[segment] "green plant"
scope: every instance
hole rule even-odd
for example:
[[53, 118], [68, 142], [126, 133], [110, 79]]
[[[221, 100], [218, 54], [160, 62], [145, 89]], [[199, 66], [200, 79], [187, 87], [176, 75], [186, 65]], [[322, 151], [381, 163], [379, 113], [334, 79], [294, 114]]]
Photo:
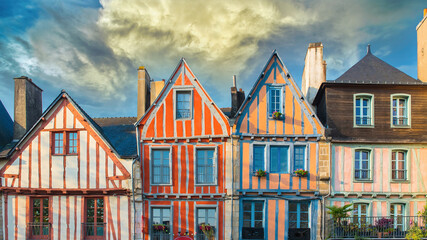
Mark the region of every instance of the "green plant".
[[294, 175], [295, 174], [298, 176], [302, 176], [303, 177], [307, 175], [308, 173], [309, 172], [303, 169], [298, 169], [294, 171]]
[[255, 171], [255, 176], [259, 177], [263, 177], [266, 176], [266, 171], [262, 170], [263, 169], [259, 169]]
[[275, 111], [274, 111], [272, 115], [274, 119], [280, 119], [283, 114], [281, 112]]
[[[410, 228], [405, 236], [406, 239], [419, 240], [420, 240], [427, 237], [427, 229], [423, 227], [419, 227], [417, 222], [413, 222], [411, 219], [410, 224]], [[425, 224], [427, 221], [427, 201], [424, 207], [421, 211], [418, 212], [418, 215], [423, 221]]]
[[328, 209], [330, 210], [326, 212], [331, 215], [335, 222], [337, 222], [342, 218], [348, 217], [348, 213], [352, 211], [353, 209], [351, 208], [353, 204], [347, 204], [341, 207], [333, 206], [326, 206], [327, 210]]

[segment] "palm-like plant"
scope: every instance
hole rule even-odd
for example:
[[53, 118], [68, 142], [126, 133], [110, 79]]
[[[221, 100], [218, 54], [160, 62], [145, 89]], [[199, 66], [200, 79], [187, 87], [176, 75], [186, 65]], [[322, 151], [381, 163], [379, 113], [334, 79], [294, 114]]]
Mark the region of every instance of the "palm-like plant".
[[328, 209], [330, 210], [326, 212], [331, 215], [334, 221], [335, 222], [340, 223], [340, 219], [343, 218], [348, 217], [348, 213], [352, 211], [353, 210], [352, 205], [354, 204], [347, 204], [341, 207], [333, 206], [326, 206], [327, 210]]

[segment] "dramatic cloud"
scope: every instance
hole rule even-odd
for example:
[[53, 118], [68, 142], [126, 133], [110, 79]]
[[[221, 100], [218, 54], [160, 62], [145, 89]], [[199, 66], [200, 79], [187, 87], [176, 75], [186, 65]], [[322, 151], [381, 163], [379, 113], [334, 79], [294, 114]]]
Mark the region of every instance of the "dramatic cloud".
[[[0, 11], [0, 27], [5, 27], [4, 37], [0, 36], [0, 94], [12, 96], [4, 89], [11, 89], [11, 78], [22, 75], [29, 75], [45, 88], [45, 94], [56, 95], [60, 89], [67, 89], [92, 116], [136, 115], [136, 68], [143, 64], [155, 79], [168, 78], [181, 57], [185, 59], [219, 106], [229, 106], [229, 89], [232, 75], [237, 74], [240, 86], [249, 90], [273, 49], [277, 49], [294, 78], [300, 81], [306, 48], [310, 42], [323, 41], [325, 56], [328, 66], [328, 79], [335, 79], [365, 54], [363, 46], [369, 43], [383, 43], [373, 46], [375, 54], [382, 58], [392, 52], [393, 42], [409, 27], [415, 32], [412, 20], [420, 18], [414, 14], [421, 11], [422, 1], [336, 1], [330, 0], [308, 1], [291, 0], [285, 1], [263, 1], [241, 0], [236, 1], [130, 0], [72, 1], [46, 1], [25, 4], [21, 3], [9, 6], [12, 11]], [[399, 63], [404, 69], [414, 69], [413, 64]], [[15, 25], [5, 25], [13, 17], [17, 18]]]

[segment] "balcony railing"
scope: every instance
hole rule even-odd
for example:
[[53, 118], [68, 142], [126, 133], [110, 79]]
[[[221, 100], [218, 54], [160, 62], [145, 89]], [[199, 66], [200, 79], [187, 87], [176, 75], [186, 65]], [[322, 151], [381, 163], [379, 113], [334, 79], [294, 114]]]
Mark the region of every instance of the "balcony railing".
[[151, 240], [169, 240], [171, 239], [171, 235], [168, 231], [167, 233], [162, 231], [153, 231], [151, 234]]
[[106, 223], [82, 223], [82, 227], [83, 235], [85, 239], [104, 239], [105, 233], [105, 229]]
[[427, 220], [425, 217], [413, 216], [387, 216], [385, 217], [381, 216], [379, 217], [351, 217], [341, 218], [336, 221], [331, 221], [329, 226], [330, 230], [331, 239], [341, 239], [346, 238], [350, 239], [357, 238], [377, 238], [388, 239], [393, 238], [404, 239], [409, 229], [416, 226], [423, 229], [427, 228]]
[[30, 222], [27, 224], [27, 228], [29, 232], [29, 238], [30, 240], [35, 239], [48, 239], [50, 238], [51, 228], [51, 223], [43, 222]]

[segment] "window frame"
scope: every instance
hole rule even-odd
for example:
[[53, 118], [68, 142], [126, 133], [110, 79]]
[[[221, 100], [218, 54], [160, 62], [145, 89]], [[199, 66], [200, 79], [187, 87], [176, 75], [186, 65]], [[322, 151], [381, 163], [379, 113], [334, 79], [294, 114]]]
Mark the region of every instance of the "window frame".
[[[353, 95], [353, 127], [356, 128], [374, 128], [375, 124], [374, 103], [374, 96], [373, 94], [365, 93], [358, 93]], [[356, 117], [357, 117], [356, 112], [356, 102], [358, 98], [368, 98], [370, 99], [370, 103], [369, 105], [370, 109], [370, 113], [371, 123], [369, 124], [357, 124]]]
[[[374, 158], [373, 160], [373, 149], [371, 148], [355, 148], [352, 153], [353, 167], [352, 171], [353, 179], [354, 182], [373, 182], [373, 171], [374, 173], [373, 165]], [[369, 173], [368, 174], [368, 178], [364, 179], [356, 178], [355, 175], [356, 170], [355, 167], [356, 160], [355, 156], [357, 151], [367, 151], [369, 155], [368, 158], [369, 163], [368, 161], [369, 170], [368, 168]]]
[[[216, 146], [195, 146], [194, 157], [194, 173], [195, 179], [194, 184], [197, 186], [213, 186], [218, 185], [218, 147]], [[214, 177], [214, 183], [198, 183], [197, 178], [198, 180], [197, 161], [197, 151], [200, 150], [213, 150], [214, 152], [214, 166], [215, 168], [213, 173]]]
[[264, 234], [264, 238], [265, 240], [266, 232], [265, 220], [266, 218], [266, 204], [265, 200], [261, 199], [250, 199], [246, 200], [241, 200], [241, 215], [240, 234], [241, 238], [239, 239], [245, 240], [245, 238], [243, 238], [244, 218], [244, 203], [246, 202], [250, 202], [251, 204], [251, 217], [250, 221], [251, 223], [251, 227], [249, 228], [255, 228], [255, 223], [254, 225], [255, 219], [255, 210], [254, 212], [255, 207], [255, 203], [261, 203], [263, 204], [262, 215], [263, 213], [262, 220], [262, 226]]
[[[403, 93], [399, 93], [395, 94], [391, 94], [390, 97], [390, 127], [393, 128], [411, 128], [411, 95]], [[393, 115], [393, 101], [395, 98], [400, 99], [406, 99], [406, 103], [407, 119], [407, 123], [406, 125], [402, 125], [394, 124], [393, 121], [394, 116]]]
[[[172, 186], [172, 163], [173, 165], [172, 158], [172, 146], [150, 146], [149, 155], [150, 167], [150, 185], [157, 186]], [[169, 183], [154, 183], [153, 180], [153, 161], [151, 161], [152, 159], [153, 150], [168, 150], [169, 152]]]
[[[366, 222], [370, 221], [371, 211], [371, 206], [370, 202], [366, 201], [357, 201], [353, 203], [353, 206], [356, 205], [366, 205], [366, 214], [365, 219], [366, 217]], [[351, 212], [351, 219], [352, 217], [354, 222], [354, 216], [355, 218], [354, 211], [355, 213], [355, 208], [353, 207], [353, 210]], [[358, 218], [358, 223], [360, 223], [360, 219], [360, 215], [358, 214], [357, 216], [359, 219]], [[357, 211], [360, 212], [360, 210]]]
[[[403, 202], [397, 201], [399, 202], [390, 202], [388, 205], [388, 216], [392, 217], [391, 211], [392, 205], [401, 205], [403, 209], [402, 212], [401, 216], [404, 217], [404, 216], [408, 216], [407, 211], [407, 204]], [[397, 225], [396, 221], [394, 221], [398, 216], [398, 215], [395, 217], [393, 217], [393, 228], [396, 228]], [[406, 219], [402, 218], [402, 229], [405, 229], [405, 220]]]
[[[254, 169], [254, 146], [264, 146], [264, 168], [266, 173], [273, 174], [289, 174], [294, 175], [294, 171], [296, 170], [294, 166], [294, 150], [296, 146], [300, 146], [305, 148], [304, 155], [305, 153], [304, 160], [304, 170], [309, 171], [308, 161], [309, 153], [309, 143], [275, 142], [252, 142], [250, 145], [250, 170], [253, 176], [255, 175], [255, 171], [258, 169]], [[277, 146], [288, 147], [288, 162], [286, 172], [271, 172], [271, 167], [270, 152], [272, 146]]]
[[282, 114], [284, 113], [284, 103], [283, 105], [284, 99], [283, 100], [284, 90], [284, 84], [271, 84], [269, 85], [268, 86], [268, 93], [267, 108], [268, 118], [272, 119], [273, 118], [272, 113], [273, 113], [271, 107], [271, 92], [273, 89], [276, 90], [278, 89], [280, 93], [280, 105], [279, 109]]
[[[48, 234], [46, 235], [33, 235], [32, 227], [27, 227], [26, 232], [27, 232], [26, 236], [28, 237], [26, 238], [37, 239], [50, 239], [52, 232], [51, 224], [52, 222], [52, 206], [51, 197], [47, 196], [30, 196], [30, 201], [29, 217], [30, 223], [35, 223], [34, 218], [34, 200], [37, 199], [42, 200], [40, 201], [41, 205], [40, 209], [41, 209], [40, 213], [41, 213], [39, 222], [41, 223], [45, 222], [41, 219], [43, 215], [43, 207], [44, 209], [43, 199], [47, 199], [48, 201], [48, 216], [47, 214], [48, 220], [47, 224], [48, 230]], [[44, 227], [40, 226], [39, 228], [43, 231], [42, 228]]]
[[[51, 143], [51, 155], [54, 156], [68, 156], [68, 155], [72, 156], [76, 156], [79, 154], [80, 150], [80, 131], [76, 130], [63, 130], [61, 131], [51, 131], [51, 137], [50, 135]], [[76, 152], [74, 153], [70, 153], [69, 148], [70, 142], [70, 138], [71, 133], [76, 133], [77, 135], [75, 141], [76, 139], [76, 144], [75, 149], [76, 147]], [[62, 153], [56, 153], [55, 151], [57, 147], [56, 146], [55, 134], [62, 134]]]
[[[193, 87], [191, 86], [182, 86], [184, 87], [174, 88], [173, 97], [174, 115], [174, 120], [180, 120], [178, 121], [185, 120], [192, 120], [194, 115], [193, 112], [194, 98]], [[178, 93], [189, 93], [190, 95], [190, 104], [189, 102], [190, 117], [186, 118], [178, 118], [177, 115], [177, 97]]]
[[[87, 218], [88, 216], [88, 200], [93, 199], [95, 200], [95, 203], [94, 207], [95, 211], [94, 222], [98, 223], [97, 220], [98, 217], [95, 216], [97, 216], [96, 212], [97, 206], [96, 200], [98, 199], [102, 199], [103, 201], [103, 235], [101, 236], [96, 235], [92, 236], [87, 236], [86, 225], [82, 225], [85, 229], [83, 229], [83, 237], [86, 239], [105, 239], [105, 238], [107, 234], [106, 230], [107, 225], [106, 218], [106, 213], [105, 198], [102, 196], [92, 196], [90, 197], [84, 197], [84, 223], [87, 224], [88, 222]], [[96, 228], [94, 231], [96, 232]]]
[[[156, 208], [169, 209], [170, 211], [170, 227], [169, 225], [170, 230], [172, 230], [173, 226], [173, 222], [174, 216], [172, 205], [158, 205], [154, 204], [149, 206], [149, 233], [151, 237], [153, 233], [152, 224], [153, 226], [153, 209]], [[169, 239], [172, 239], [173, 235], [173, 231], [170, 231], [169, 232]]]
[[292, 202], [293, 203], [297, 204], [297, 212], [296, 210], [297, 218], [296, 223], [297, 223], [297, 228], [295, 229], [301, 229], [301, 227], [298, 227], [301, 223], [301, 204], [306, 204], [308, 205], [307, 212], [308, 215], [307, 220], [307, 228], [311, 228], [311, 206], [311, 202], [309, 201], [290, 201], [292, 200], [288, 201], [288, 213], [289, 229], [291, 223], [290, 214], [295, 212], [290, 210], [289, 206]]
[[[218, 239], [219, 227], [218, 208], [218, 206], [217, 205], [201, 204], [197, 204], [195, 205], [194, 214], [195, 218], [194, 225], [194, 229], [196, 229], [196, 234], [198, 230], [198, 209], [215, 209], [215, 218], [216, 226], [215, 233], [215, 239]], [[197, 238], [198, 237], [194, 238], [197, 239]]]
[[[410, 153], [409, 149], [395, 148], [397, 149], [391, 149], [390, 158], [390, 167], [389, 176], [390, 182], [401, 182], [399, 183], [405, 182], [409, 182], [410, 180], [410, 162], [409, 164], [410, 158]], [[404, 161], [405, 173], [405, 178], [403, 179], [393, 179], [393, 167], [392, 169], [393, 163], [393, 152], [404, 152], [404, 157], [405, 157]]]

